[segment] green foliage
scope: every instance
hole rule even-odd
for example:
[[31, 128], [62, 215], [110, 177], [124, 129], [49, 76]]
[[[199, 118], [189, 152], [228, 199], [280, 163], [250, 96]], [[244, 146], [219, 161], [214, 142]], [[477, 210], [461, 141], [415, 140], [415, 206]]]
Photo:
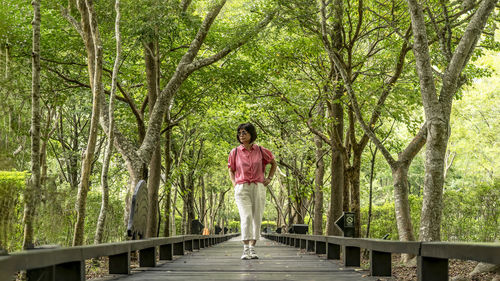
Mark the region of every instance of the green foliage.
[[[304, 120], [310, 118], [311, 126], [327, 134], [334, 122], [327, 116], [321, 116], [312, 109], [319, 101], [350, 106], [346, 96], [333, 100], [331, 90], [334, 86], [329, 58], [317, 33], [317, 2], [308, 0], [264, 1], [228, 1], [213, 25], [198, 55], [198, 59], [206, 58], [233, 44], [279, 3], [280, 12], [266, 30], [221, 61], [193, 73], [174, 96], [171, 117], [178, 121], [172, 129], [172, 168], [164, 187], [176, 191], [175, 196], [186, 196], [187, 190], [180, 190], [181, 177], [192, 176], [196, 211], [200, 211], [201, 178], [204, 183], [208, 213], [217, 208], [220, 194], [230, 188], [227, 172], [227, 155], [237, 144], [235, 130], [238, 124], [251, 121], [258, 126], [258, 144], [270, 149], [280, 162], [281, 184], [276, 179], [270, 187], [286, 211], [288, 195], [294, 204], [300, 200], [312, 200], [316, 162], [313, 135]], [[80, 36], [60, 13], [61, 0], [50, 0], [42, 3], [42, 131], [48, 131], [56, 125], [54, 134], [47, 141], [47, 182], [43, 188], [37, 212], [35, 244], [57, 243], [66, 246], [71, 244], [76, 215], [74, 208], [82, 149], [87, 140], [91, 98], [85, 49]], [[499, 186], [498, 182], [500, 129], [498, 58], [499, 42], [494, 37], [494, 21], [490, 19], [485, 37], [471, 56], [475, 64], [466, 66], [464, 73], [471, 86], [458, 94], [451, 118], [450, 156], [457, 155], [447, 175], [443, 217], [443, 240], [492, 241], [498, 238]], [[122, 61], [118, 78], [124, 92], [118, 94], [115, 116], [123, 136], [140, 146], [137, 122], [148, 124], [150, 105], [145, 99], [147, 91], [144, 67], [144, 44], [158, 39], [160, 67], [160, 92], [168, 82], [214, 1], [193, 1], [186, 12], [180, 12], [179, 0], [124, 0], [122, 4]], [[17, 0], [0, 0], [0, 107], [8, 111], [0, 119], [0, 168], [23, 170], [29, 167], [29, 143], [31, 68], [30, 62], [31, 8], [28, 2]], [[364, 2], [364, 21], [358, 41], [351, 42], [359, 11], [357, 2], [345, 1], [344, 49], [353, 50], [348, 58], [343, 50], [344, 61], [352, 67], [353, 87], [362, 106], [362, 115], [368, 120], [389, 76], [394, 74], [395, 64], [404, 41], [401, 37], [410, 23], [406, 6], [399, 3]], [[416, 77], [413, 53], [409, 50], [400, 79], [393, 87], [382, 109], [375, 133], [382, 138], [394, 157], [407, 145], [423, 122], [420, 88]], [[397, 239], [394, 211], [392, 173], [379, 152], [374, 169], [373, 198], [373, 214], [370, 237]], [[110, 207], [104, 235], [104, 241], [120, 241], [124, 234], [123, 211], [126, 199], [128, 175], [121, 156], [117, 154], [113, 159], [110, 174]], [[19, 249], [22, 233], [22, 202], [19, 196], [24, 188], [24, 176], [19, 175], [15, 184], [4, 184], [0, 173], [0, 201], [9, 203], [10, 215], [0, 214], [0, 218], [16, 221], [8, 231], [8, 249]], [[105, 69], [111, 69], [114, 56], [114, 18], [113, 1], [96, 1], [96, 8], [103, 45]], [[102, 156], [99, 149], [93, 164], [92, 187], [87, 200], [85, 242], [92, 243], [100, 205], [99, 179]], [[414, 159], [409, 172], [411, 215], [416, 234], [421, 208], [425, 156], [421, 154]], [[366, 149], [363, 158], [361, 176], [362, 234], [366, 233], [366, 223], [371, 154]], [[229, 228], [239, 228], [238, 213], [230, 189], [215, 219], [227, 219]], [[446, 64], [433, 30], [429, 30], [433, 66], [442, 71]], [[263, 227], [276, 228], [277, 210], [269, 195]], [[325, 153], [324, 206], [326, 211], [330, 198], [330, 155]], [[432, 0], [428, 9], [438, 17], [436, 23], [441, 29], [446, 22]], [[452, 46], [464, 31], [461, 25], [453, 29]], [[48, 125], [47, 111], [58, 113], [58, 121]], [[181, 234], [182, 218], [175, 216], [176, 233]], [[110, 75], [105, 70], [104, 87], [109, 91]], [[393, 15], [389, 29], [381, 15]], [[355, 136], [358, 141], [363, 133], [356, 123]], [[71, 15], [79, 22], [78, 10], [72, 6]], [[140, 120], [131, 112], [131, 103], [139, 112]], [[177, 197], [177, 209], [182, 210], [183, 198]], [[304, 222], [313, 225], [309, 213]], [[7, 49], [10, 61], [6, 64]], [[101, 134], [99, 144], [105, 140]]]
[[232, 220], [228, 222], [228, 226], [227, 226], [229, 230], [236, 230], [237, 233], [240, 229], [240, 221], [239, 221]]
[[[394, 240], [399, 240], [398, 232], [396, 223], [394, 201], [388, 201], [379, 205], [374, 205], [372, 208], [372, 216], [370, 226], [370, 233], [369, 238], [383, 238], [386, 234], [390, 235], [385, 239]], [[422, 205], [422, 198], [414, 195], [409, 195], [410, 210], [414, 234], [418, 234], [418, 227], [420, 219], [420, 213]], [[366, 206], [361, 208], [361, 236], [365, 238], [366, 234], [368, 215], [368, 207]]]
[[23, 194], [26, 187], [26, 182], [29, 175], [27, 172], [8, 171], [0, 171], [0, 251], [3, 248], [9, 251], [20, 248], [22, 240], [22, 228], [21, 224], [22, 220], [23, 208], [20, 195]]
[[[125, 203], [124, 199], [117, 196], [110, 196], [109, 198], [107, 216], [104, 232], [103, 242], [111, 242], [124, 240], [126, 236], [126, 232], [125, 225], [123, 221], [124, 215]], [[101, 206], [101, 193], [93, 191], [88, 194], [86, 213], [87, 218], [85, 228], [86, 244], [92, 244], [94, 241], [95, 230], [97, 225], [97, 220], [88, 218], [98, 218]]]
[[272, 230], [276, 230], [277, 227], [276, 222], [277, 221], [270, 221], [268, 220], [264, 221], [263, 219], [261, 226], [261, 230], [263, 231], [267, 228], [269, 227]]
[[[393, 202], [387, 202], [382, 205], [373, 206], [372, 211], [372, 217], [370, 227], [370, 238], [382, 238], [388, 234], [387, 239], [394, 240], [398, 240], [398, 234], [395, 219], [394, 205]], [[368, 207], [361, 207], [361, 219], [362, 221], [361, 232], [363, 236], [366, 234], [366, 226], [368, 211]]]
[[448, 190], [444, 193], [443, 198], [444, 205], [443, 214], [442, 232], [443, 240], [454, 241], [496, 242], [500, 237], [500, 199], [500, 178], [496, 178], [492, 185], [485, 183], [467, 187], [460, 190]]

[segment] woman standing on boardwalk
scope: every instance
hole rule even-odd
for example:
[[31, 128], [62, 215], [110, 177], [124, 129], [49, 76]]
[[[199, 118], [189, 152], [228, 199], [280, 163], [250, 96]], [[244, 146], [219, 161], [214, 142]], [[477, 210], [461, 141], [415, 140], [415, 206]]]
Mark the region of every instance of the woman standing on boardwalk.
[[[266, 198], [266, 187], [271, 181], [274, 175], [277, 165], [272, 154], [269, 150], [255, 144], [254, 143], [257, 137], [256, 128], [250, 123], [239, 124], [237, 131], [237, 139], [241, 145], [235, 148], [230, 152], [228, 160], [228, 166], [230, 178], [234, 187], [235, 199], [240, 215], [241, 232], [244, 249], [241, 259], [245, 260], [252, 259], [259, 259], [254, 247], [260, 236], [260, 231]], [[265, 177], [265, 168], [267, 164], [271, 164], [271, 168], [267, 177]]]

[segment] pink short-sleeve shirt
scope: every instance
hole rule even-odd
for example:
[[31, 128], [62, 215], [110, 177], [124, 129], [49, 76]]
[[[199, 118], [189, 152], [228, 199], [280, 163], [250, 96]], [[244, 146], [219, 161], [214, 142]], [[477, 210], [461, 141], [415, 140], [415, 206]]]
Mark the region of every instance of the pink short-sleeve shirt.
[[235, 174], [235, 178], [236, 184], [245, 183], [264, 183], [264, 178], [265, 166], [271, 162], [274, 158], [274, 157], [270, 150], [253, 144], [250, 150], [248, 150], [242, 145], [235, 148], [230, 152], [228, 159], [228, 166]]

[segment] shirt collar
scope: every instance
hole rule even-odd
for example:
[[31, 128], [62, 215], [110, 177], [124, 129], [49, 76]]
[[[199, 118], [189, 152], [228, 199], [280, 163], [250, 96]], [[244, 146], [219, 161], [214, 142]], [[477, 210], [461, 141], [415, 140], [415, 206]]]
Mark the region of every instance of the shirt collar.
[[[250, 151], [252, 151], [256, 149], [257, 145], [253, 143], [252, 144]], [[241, 151], [246, 150], [245, 146], [243, 144], [239, 144], [241, 145], [239, 146]]]

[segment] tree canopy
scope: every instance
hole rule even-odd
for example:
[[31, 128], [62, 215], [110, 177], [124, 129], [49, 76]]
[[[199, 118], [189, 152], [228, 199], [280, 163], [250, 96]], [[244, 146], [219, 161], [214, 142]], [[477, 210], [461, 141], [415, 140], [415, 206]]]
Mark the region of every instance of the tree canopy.
[[[0, 122], [0, 171], [0, 194], [0, 227], [0, 250], [20, 250], [23, 230], [23, 208], [34, 210], [31, 244], [59, 243], [67, 246], [123, 240], [133, 187], [142, 179], [148, 182], [149, 217], [147, 237], [192, 233], [191, 220], [198, 219], [212, 232], [217, 224], [236, 230], [239, 218], [227, 172], [228, 152], [237, 145], [236, 127], [248, 121], [258, 127], [257, 143], [273, 151], [279, 167], [269, 189], [263, 226], [275, 228], [298, 223], [309, 224], [311, 234], [339, 234], [333, 223], [344, 210], [356, 213], [358, 237], [425, 240], [496, 241], [500, 232], [499, 139], [500, 135], [498, 1], [367, 1], [239, 0], [225, 1], [151, 0], [135, 1], [49, 0], [40, 2], [40, 134], [39, 156], [34, 157], [32, 142], [32, 61], [34, 41], [32, 22], [34, 9], [26, 1], [0, 0], [0, 106], [5, 109]], [[96, 232], [103, 210], [107, 210], [99, 239]], [[40, 175], [39, 187], [34, 186], [33, 175]], [[110, 152], [109, 173], [107, 167], [106, 152]], [[477, 228], [466, 227], [475, 219]], [[426, 227], [436, 221], [437, 230]], [[105, 145], [111, 136], [112, 146]]]

